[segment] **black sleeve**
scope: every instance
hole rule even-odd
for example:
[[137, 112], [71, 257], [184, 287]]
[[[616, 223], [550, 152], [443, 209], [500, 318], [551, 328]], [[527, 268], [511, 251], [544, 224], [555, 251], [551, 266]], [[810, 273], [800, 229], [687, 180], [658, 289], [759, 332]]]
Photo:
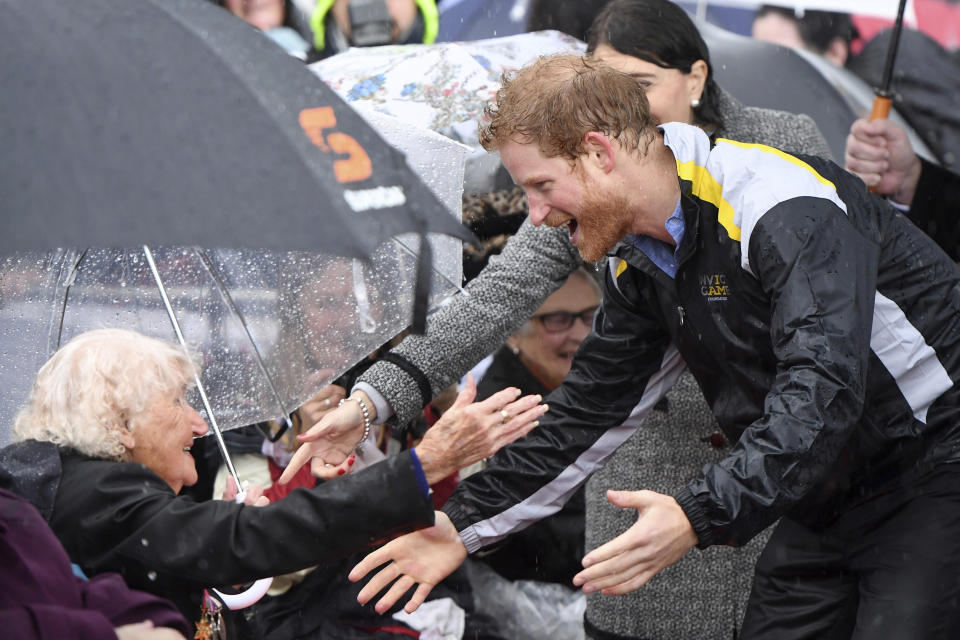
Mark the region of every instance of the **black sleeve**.
[[188, 584], [198, 587], [236, 584], [298, 570], [361, 550], [393, 535], [433, 524], [433, 504], [422, 494], [410, 453], [403, 452], [369, 468], [310, 489], [296, 489], [286, 497], [266, 507], [251, 507], [220, 500], [199, 502], [175, 495], [166, 483], [142, 465], [81, 459], [64, 461], [64, 473], [51, 524], [72, 559], [92, 574], [110, 571], [121, 572], [129, 585], [155, 592], [165, 584]]

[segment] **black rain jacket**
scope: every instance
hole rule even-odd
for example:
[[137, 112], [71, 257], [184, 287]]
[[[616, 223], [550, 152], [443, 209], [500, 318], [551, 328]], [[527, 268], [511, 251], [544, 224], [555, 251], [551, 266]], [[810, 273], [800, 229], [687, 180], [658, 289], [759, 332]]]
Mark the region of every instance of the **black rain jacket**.
[[553, 512], [626, 439], [688, 363], [726, 436], [735, 444], [725, 460], [704, 466], [700, 475], [674, 493], [704, 547], [714, 544], [740, 545], [784, 514], [816, 527], [823, 526], [849, 507], [943, 461], [960, 459], [960, 395], [955, 382], [960, 374], [960, 270], [934, 242], [887, 203], [869, 193], [860, 180], [821, 158], [790, 156], [770, 147], [720, 140], [712, 147], [706, 135], [691, 126], [674, 123], [663, 126], [664, 140], [677, 159], [685, 234], [677, 251], [678, 271], [672, 279], [627, 237], [613, 251], [603, 304], [564, 384], [544, 401], [551, 407], [536, 431], [494, 456], [486, 472], [467, 478], [444, 507], [471, 552]]
[[45, 516], [70, 557], [90, 576], [107, 571], [121, 573], [129, 586], [171, 599], [190, 620], [198, 619], [203, 588], [245, 583], [306, 568], [330, 559], [343, 557], [394, 535], [433, 524], [433, 503], [422, 495], [410, 454], [404, 452], [362, 471], [310, 489], [297, 489], [281, 500], [264, 507], [252, 507], [221, 500], [198, 501], [175, 494], [166, 482], [141, 464], [98, 460], [44, 442], [24, 441], [0, 450], [0, 484], [27, 499]]

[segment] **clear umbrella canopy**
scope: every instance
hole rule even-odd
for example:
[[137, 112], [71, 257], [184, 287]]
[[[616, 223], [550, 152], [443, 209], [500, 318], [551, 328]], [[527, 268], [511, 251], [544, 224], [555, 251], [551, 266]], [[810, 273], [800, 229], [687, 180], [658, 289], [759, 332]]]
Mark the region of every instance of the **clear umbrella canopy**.
[[[185, 339], [200, 363], [201, 379], [222, 430], [280, 417], [295, 409], [324, 386], [409, 324], [417, 257], [398, 241], [384, 245], [367, 261], [303, 252], [269, 253], [246, 250], [204, 250], [192, 248], [153, 248], [155, 261]], [[81, 332], [102, 327], [124, 327], [173, 342], [177, 339], [142, 250], [91, 250], [84, 252], [70, 250], [8, 256], [0, 263], [0, 342], [4, 356], [0, 362], [0, 443], [7, 444], [16, 411], [23, 405], [36, 373], [57, 347]], [[434, 270], [431, 305], [437, 305], [456, 288], [456, 283]]]

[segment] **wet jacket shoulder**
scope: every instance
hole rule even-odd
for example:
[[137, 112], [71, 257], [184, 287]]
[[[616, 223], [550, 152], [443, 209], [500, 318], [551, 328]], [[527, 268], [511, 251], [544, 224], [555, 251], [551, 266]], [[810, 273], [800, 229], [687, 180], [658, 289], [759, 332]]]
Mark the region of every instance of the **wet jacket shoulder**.
[[[49, 523], [71, 557], [91, 576], [107, 570], [121, 573], [129, 585], [173, 599], [189, 617], [195, 614], [200, 589], [211, 586], [235, 584], [301, 569], [332, 558], [343, 557], [390, 536], [433, 524], [433, 506], [422, 494], [410, 454], [404, 452], [370, 468], [311, 489], [296, 489], [283, 499], [265, 507], [252, 507], [219, 500], [199, 502], [175, 494], [163, 480], [141, 464], [97, 460], [69, 451], [61, 451], [62, 473]], [[388, 489], [390, 500], [382, 499]]]
[[720, 89], [717, 98], [718, 110], [723, 120], [723, 124], [715, 133], [714, 137], [731, 139], [743, 142], [765, 144], [791, 153], [817, 156], [830, 160], [834, 160], [828, 143], [811, 117], [805, 114], [797, 114], [780, 110], [744, 106], [725, 90]]

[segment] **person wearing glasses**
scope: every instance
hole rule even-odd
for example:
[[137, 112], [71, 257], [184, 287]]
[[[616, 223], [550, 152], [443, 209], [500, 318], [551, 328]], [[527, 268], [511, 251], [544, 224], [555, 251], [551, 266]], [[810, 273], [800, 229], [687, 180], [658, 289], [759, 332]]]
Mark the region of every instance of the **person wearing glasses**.
[[[477, 399], [481, 400], [509, 387], [519, 388], [524, 393], [545, 396], [559, 386], [570, 369], [574, 354], [591, 329], [593, 317], [601, 301], [600, 287], [595, 278], [583, 267], [572, 272], [562, 286], [547, 298], [532, 317], [494, 354], [492, 361], [477, 384]], [[503, 543], [479, 558], [503, 577], [512, 580], [534, 580], [561, 584], [572, 589], [572, 579], [582, 568], [579, 563], [584, 553], [585, 504], [584, 491], [582, 487], [559, 512], [506, 539]]]

